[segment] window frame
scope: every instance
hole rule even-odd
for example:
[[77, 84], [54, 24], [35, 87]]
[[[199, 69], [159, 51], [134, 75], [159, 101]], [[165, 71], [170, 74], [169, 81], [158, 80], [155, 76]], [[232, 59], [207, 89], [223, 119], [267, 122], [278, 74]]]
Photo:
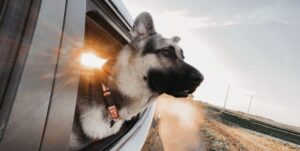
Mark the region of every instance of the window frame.
[[[49, 106], [47, 118], [45, 126], [41, 145], [40, 150], [44, 151], [61, 150], [68, 150], [69, 144], [69, 139], [72, 131], [73, 121], [77, 97], [78, 88], [80, 72], [79, 68], [75, 65], [70, 66], [70, 64], [77, 64], [76, 60], [73, 59], [72, 52], [73, 51], [84, 46], [85, 17], [85, 5], [86, 1], [78, 0], [67, 0], [67, 3], [65, 13], [63, 29], [59, 56], [55, 73], [55, 77], [52, 91], [51, 100]], [[69, 83], [69, 78], [73, 81], [69, 84], [62, 84], [65, 83]], [[70, 71], [72, 71], [72, 74], [65, 74]]]

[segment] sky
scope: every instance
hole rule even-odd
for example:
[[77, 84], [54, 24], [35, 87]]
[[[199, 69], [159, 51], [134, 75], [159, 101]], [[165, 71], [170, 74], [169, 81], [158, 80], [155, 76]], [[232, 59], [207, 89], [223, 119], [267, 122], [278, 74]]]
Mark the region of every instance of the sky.
[[276, 121], [300, 127], [300, 58], [300, 25], [300, 1], [296, 0], [253, 0], [249, 1], [233, 0], [209, 0], [211, 1], [201, 0], [123, 0], [124, 4], [134, 19], [140, 12], [147, 11], [152, 14], [157, 32], [162, 34], [165, 37], [180, 36], [181, 40], [179, 44], [184, 51], [186, 61], [197, 68], [205, 77], [204, 81], [194, 94], [195, 98], [215, 105], [223, 107], [228, 86], [229, 90], [226, 108], [243, 112], [247, 112], [251, 97], [253, 94], [253, 101], [250, 109], [250, 113], [272, 119]]

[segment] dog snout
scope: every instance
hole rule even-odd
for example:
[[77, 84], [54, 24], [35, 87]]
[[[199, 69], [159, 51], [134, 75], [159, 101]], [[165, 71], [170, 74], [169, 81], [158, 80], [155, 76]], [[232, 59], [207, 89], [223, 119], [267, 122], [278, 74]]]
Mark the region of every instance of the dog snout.
[[199, 86], [204, 79], [204, 77], [199, 71], [195, 70], [191, 72], [190, 77], [191, 83], [195, 86]]
[[188, 80], [191, 86], [195, 88], [199, 86], [204, 79], [204, 77], [197, 69], [190, 65], [186, 63], [184, 63], [185, 67], [185, 71], [184, 71], [188, 76]]

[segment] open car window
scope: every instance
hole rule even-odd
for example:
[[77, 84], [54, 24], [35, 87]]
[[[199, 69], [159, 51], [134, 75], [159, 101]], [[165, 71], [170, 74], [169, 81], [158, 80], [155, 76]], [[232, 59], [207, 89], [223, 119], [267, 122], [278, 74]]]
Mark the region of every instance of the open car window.
[[[117, 33], [110, 25], [106, 23], [104, 18], [96, 11], [87, 12], [85, 25], [84, 48], [82, 53], [93, 51], [92, 52], [96, 55], [101, 58], [106, 59], [111, 59], [115, 57], [118, 53], [127, 43], [127, 41], [121, 38]], [[125, 135], [135, 124], [139, 118], [139, 114], [131, 120], [125, 122], [122, 126], [119, 132], [113, 135], [94, 142], [89, 144], [81, 150], [87, 151], [91, 150], [108, 150], [113, 147], [113, 145]], [[96, 83], [97, 79], [93, 79], [94, 76], [90, 76], [90, 73], [83, 68], [81, 71], [77, 98], [89, 98], [90, 93], [84, 93], [90, 88], [99, 86], [100, 83]], [[76, 113], [73, 121], [79, 123]], [[75, 128], [78, 130], [78, 127]], [[96, 75], [97, 76], [101, 75]]]

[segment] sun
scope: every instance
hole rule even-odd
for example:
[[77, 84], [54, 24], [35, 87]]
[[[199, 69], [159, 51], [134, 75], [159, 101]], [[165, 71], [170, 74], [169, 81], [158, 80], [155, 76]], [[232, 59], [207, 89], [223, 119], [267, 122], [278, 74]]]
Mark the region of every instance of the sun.
[[80, 60], [81, 64], [82, 65], [88, 68], [95, 68], [100, 69], [106, 61], [107, 60], [97, 57], [94, 53], [90, 52], [85, 53], [81, 54]]

